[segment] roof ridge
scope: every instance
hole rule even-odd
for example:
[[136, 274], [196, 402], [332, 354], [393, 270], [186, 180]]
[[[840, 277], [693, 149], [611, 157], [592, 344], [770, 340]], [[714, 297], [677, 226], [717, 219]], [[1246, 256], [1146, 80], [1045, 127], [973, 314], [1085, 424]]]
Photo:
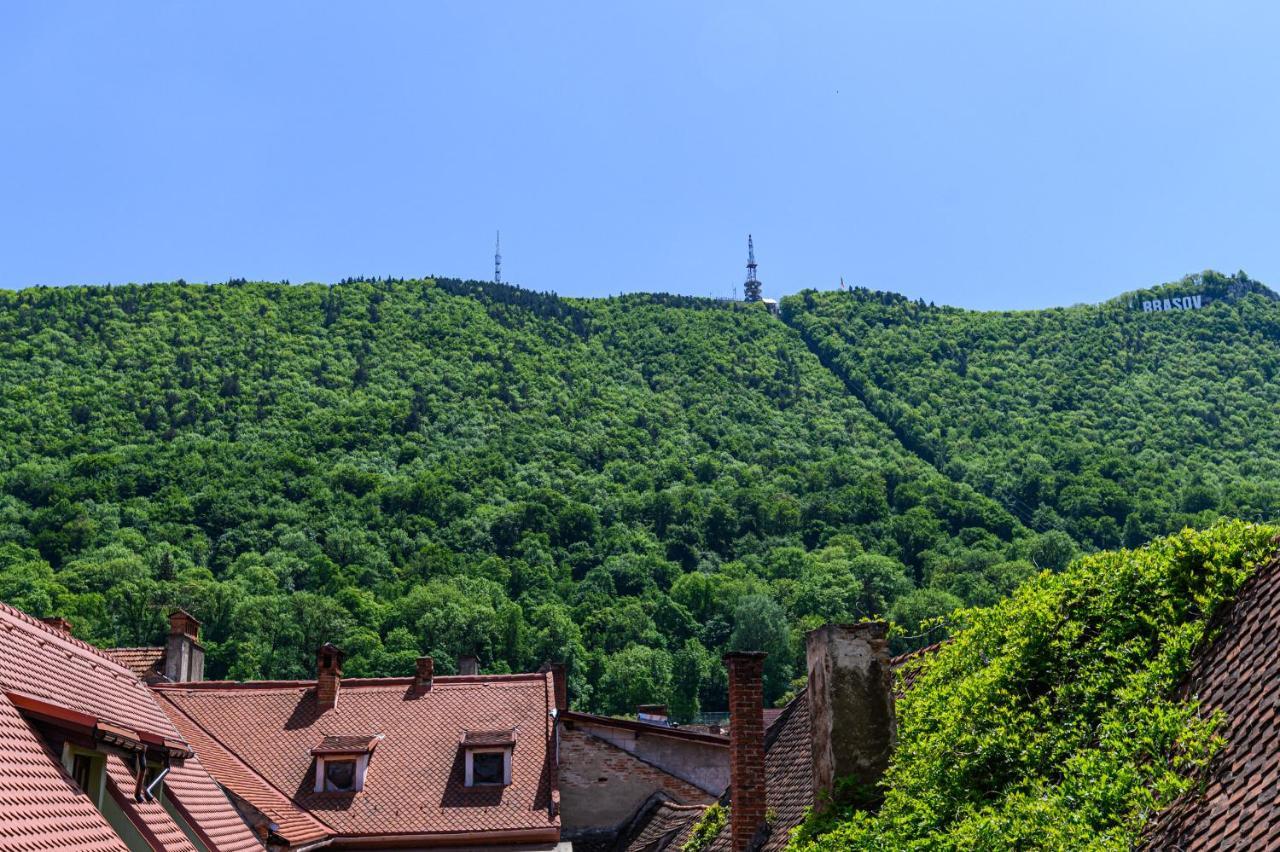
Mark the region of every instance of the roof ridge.
[[31, 627], [39, 630], [51, 637], [66, 642], [76, 648], [89, 651], [101, 659], [111, 663], [130, 675], [136, 677], [132, 671], [106, 654], [104, 650], [61, 629], [53, 627], [13, 606], [0, 600], [0, 611]]
[[[258, 780], [267, 788], [277, 793], [293, 807], [313, 820], [332, 835], [337, 835], [337, 831], [334, 827], [294, 801], [293, 797], [284, 792], [250, 765], [215, 734], [172, 700], [157, 694], [157, 701], [162, 699], [165, 705], [172, 708], [207, 736], [250, 775]], [[162, 705], [162, 712], [166, 708]], [[161, 691], [152, 689], [158, 693]]]
[[[299, 680], [251, 680], [247, 681], [215, 680], [162, 683], [151, 685], [153, 689], [166, 690], [203, 690], [302, 689], [313, 688], [316, 683], [315, 679]], [[474, 675], [446, 675], [433, 677], [433, 683], [444, 685], [503, 683], [546, 683], [546, 673], [513, 673], [508, 674]], [[379, 678], [341, 678], [341, 688], [411, 685], [416, 680], [411, 675]]]

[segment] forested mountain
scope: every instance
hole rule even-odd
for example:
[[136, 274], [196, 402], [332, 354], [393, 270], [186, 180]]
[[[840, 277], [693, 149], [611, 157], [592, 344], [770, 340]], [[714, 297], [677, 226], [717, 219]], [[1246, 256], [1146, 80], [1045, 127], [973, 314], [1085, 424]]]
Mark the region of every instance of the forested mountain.
[[1278, 305], [1246, 279], [1209, 279], [1231, 292], [1197, 312], [1141, 314], [1128, 302], [1042, 312], [983, 314], [926, 306], [884, 293], [807, 293], [785, 300], [782, 322], [760, 307], [662, 295], [574, 301], [503, 286], [447, 280], [346, 282], [333, 286], [234, 282], [0, 291], [0, 598], [39, 615], [66, 615], [80, 636], [106, 644], [158, 643], [167, 609], [180, 604], [204, 620], [210, 677], [305, 677], [321, 640], [342, 645], [349, 675], [408, 673], [420, 652], [434, 654], [445, 672], [459, 653], [477, 653], [488, 670], [531, 669], [545, 660], [566, 660], [579, 706], [617, 712], [667, 698], [679, 716], [723, 706], [722, 650], [746, 646], [770, 651], [767, 691], [776, 699], [800, 670], [798, 633], [816, 623], [885, 614], [901, 625], [900, 649], [939, 637], [925, 621], [963, 604], [993, 604], [1038, 568], [1061, 569], [1081, 550], [1148, 537], [1220, 514], [1273, 518], [1280, 493], [1275, 422]]
[[651, 297], [571, 302], [506, 288], [451, 281], [293, 286], [270, 284], [43, 289], [0, 294], [0, 597], [38, 614], [63, 613], [82, 636], [114, 645], [158, 641], [166, 608], [181, 604], [204, 620], [211, 677], [305, 676], [321, 640], [343, 645], [349, 674], [405, 673], [420, 652], [434, 653], [446, 671], [459, 653], [477, 652], [488, 668], [529, 669], [550, 658], [567, 660], [581, 704], [614, 711], [669, 696], [682, 714], [724, 700], [718, 655], [727, 644], [771, 649], [770, 692], [779, 696], [796, 668], [791, 633], [809, 622], [874, 615], [895, 606], [905, 621], [941, 614], [961, 601], [992, 601], [1030, 571], [1026, 549], [1038, 545], [1009, 513], [910, 454], [811, 354], [797, 335], [760, 308]]
[[[783, 302], [787, 319], [849, 388], [912, 450], [952, 478], [993, 497], [1034, 530], [1064, 530], [1085, 547], [1134, 546], [1185, 526], [1203, 526], [1219, 515], [1258, 520], [1280, 518], [1280, 304], [1273, 293], [1242, 274], [1229, 278], [1211, 272], [1159, 288], [1131, 293], [1103, 305], [1020, 312], [976, 312], [928, 306], [891, 294], [865, 291], [806, 293]], [[1201, 310], [1146, 312], [1141, 301], [1196, 292], [1204, 296]]]

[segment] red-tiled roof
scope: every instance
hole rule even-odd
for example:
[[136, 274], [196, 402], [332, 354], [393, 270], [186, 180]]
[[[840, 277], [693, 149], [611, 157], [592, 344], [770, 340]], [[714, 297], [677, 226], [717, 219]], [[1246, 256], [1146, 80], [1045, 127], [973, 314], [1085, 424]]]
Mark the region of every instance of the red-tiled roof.
[[132, 671], [140, 678], [157, 673], [165, 657], [166, 651], [164, 646], [158, 647], [136, 647], [103, 649], [103, 653], [114, 660]]
[[276, 833], [292, 845], [302, 845], [330, 837], [332, 832], [328, 827], [299, 807], [284, 793], [270, 784], [179, 709], [167, 691], [157, 690], [157, 696], [206, 769], [220, 784], [264, 814], [269, 820], [277, 825]]
[[944, 640], [907, 653], [895, 656], [890, 661], [890, 666], [893, 671], [900, 674], [899, 687], [895, 694], [899, 697], [913, 686], [917, 678], [929, 659], [946, 644]]
[[138, 802], [134, 799], [135, 775], [119, 755], [110, 752], [106, 757], [106, 771], [109, 793], [134, 826], [153, 848], [167, 852], [197, 852], [196, 848], [158, 800]]
[[129, 730], [161, 737], [177, 738], [178, 734], [145, 687], [132, 672], [94, 647], [4, 604], [0, 604], [0, 687], [7, 693], [17, 693], [104, 721]]
[[1146, 834], [1145, 849], [1192, 851], [1213, 849], [1270, 850], [1280, 848], [1280, 676], [1280, 561], [1273, 561], [1257, 570], [1222, 620], [1219, 637], [1197, 657], [1184, 692], [1201, 700], [1204, 715], [1220, 709], [1227, 717], [1220, 731], [1227, 743], [1204, 773], [1203, 788], [1195, 788], [1154, 819]]
[[186, 821], [196, 832], [207, 847], [218, 852], [245, 852], [262, 849], [262, 845], [229, 801], [225, 793], [210, 777], [197, 756], [192, 756], [180, 766], [174, 766], [164, 780], [166, 795]]
[[67, 852], [129, 852], [125, 845], [86, 795], [79, 790], [11, 702], [0, 693], [0, 845], [0, 852], [29, 852], [33, 850], [63, 850]]
[[[0, 603], [0, 850], [120, 850], [126, 847], [86, 795], [67, 777], [59, 762], [21, 713], [29, 713], [48, 723], [98, 737], [101, 743], [137, 747], [144, 744], [177, 758], [189, 752], [186, 744], [149, 691], [133, 673], [91, 646], [6, 605]], [[125, 797], [122, 807], [152, 844], [164, 849], [191, 850], [192, 846], [161, 804], [133, 802], [133, 776], [121, 758], [107, 749], [107, 786], [113, 798]], [[194, 762], [173, 769], [183, 781], [168, 788], [176, 804], [202, 799], [198, 812], [214, 820], [239, 822], [238, 815], [212, 779]], [[215, 848], [234, 850], [255, 848], [230, 843]], [[252, 839], [241, 821], [241, 832], [225, 836]]]
[[[559, 822], [554, 772], [548, 758], [549, 710], [555, 704], [551, 674], [528, 675], [437, 677], [428, 692], [416, 694], [412, 678], [343, 680], [336, 708], [320, 711], [312, 682], [271, 682], [259, 684], [166, 684], [155, 688], [167, 705], [182, 712], [174, 717], [211, 773], [234, 793], [251, 802], [267, 788], [278, 791], [341, 837], [407, 834], [462, 834], [478, 832], [533, 832], [558, 837]], [[363, 791], [355, 794], [313, 793], [314, 765], [311, 750], [321, 736], [367, 736], [372, 729], [384, 735], [369, 763]], [[510, 787], [465, 788], [461, 740], [466, 730], [516, 730], [520, 744], [513, 757]], [[217, 747], [207, 756], [203, 750], [211, 739]], [[202, 739], [192, 725], [206, 733]]]
[[641, 813], [637, 821], [642, 827], [634, 837], [619, 845], [627, 852], [665, 852], [669, 850], [680, 850], [688, 840], [696, 823], [706, 811], [706, 805], [683, 805], [668, 801], [656, 801], [645, 804], [648, 810]]

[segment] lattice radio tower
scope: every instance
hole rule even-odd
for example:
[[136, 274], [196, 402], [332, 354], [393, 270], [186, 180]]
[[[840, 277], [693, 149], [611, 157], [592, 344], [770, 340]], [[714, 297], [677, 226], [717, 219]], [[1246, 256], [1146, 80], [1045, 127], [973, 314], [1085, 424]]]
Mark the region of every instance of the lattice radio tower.
[[744, 284], [744, 301], [753, 302], [761, 301], [761, 283], [757, 276], [757, 265], [754, 255], [753, 238], [749, 233], [748, 242], [748, 261], [746, 265], [747, 271], [747, 278]]
[[494, 263], [495, 265], [494, 278], [494, 284], [501, 284], [501, 265], [500, 242], [500, 231], [496, 232]]

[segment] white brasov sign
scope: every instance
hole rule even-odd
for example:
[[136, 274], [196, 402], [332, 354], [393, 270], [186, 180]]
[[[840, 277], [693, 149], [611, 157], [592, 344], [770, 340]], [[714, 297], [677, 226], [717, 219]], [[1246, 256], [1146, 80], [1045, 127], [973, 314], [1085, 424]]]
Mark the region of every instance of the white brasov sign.
[[1142, 301], [1142, 308], [1144, 312], [1179, 310], [1194, 310], [1202, 308], [1202, 295], [1186, 296]]

